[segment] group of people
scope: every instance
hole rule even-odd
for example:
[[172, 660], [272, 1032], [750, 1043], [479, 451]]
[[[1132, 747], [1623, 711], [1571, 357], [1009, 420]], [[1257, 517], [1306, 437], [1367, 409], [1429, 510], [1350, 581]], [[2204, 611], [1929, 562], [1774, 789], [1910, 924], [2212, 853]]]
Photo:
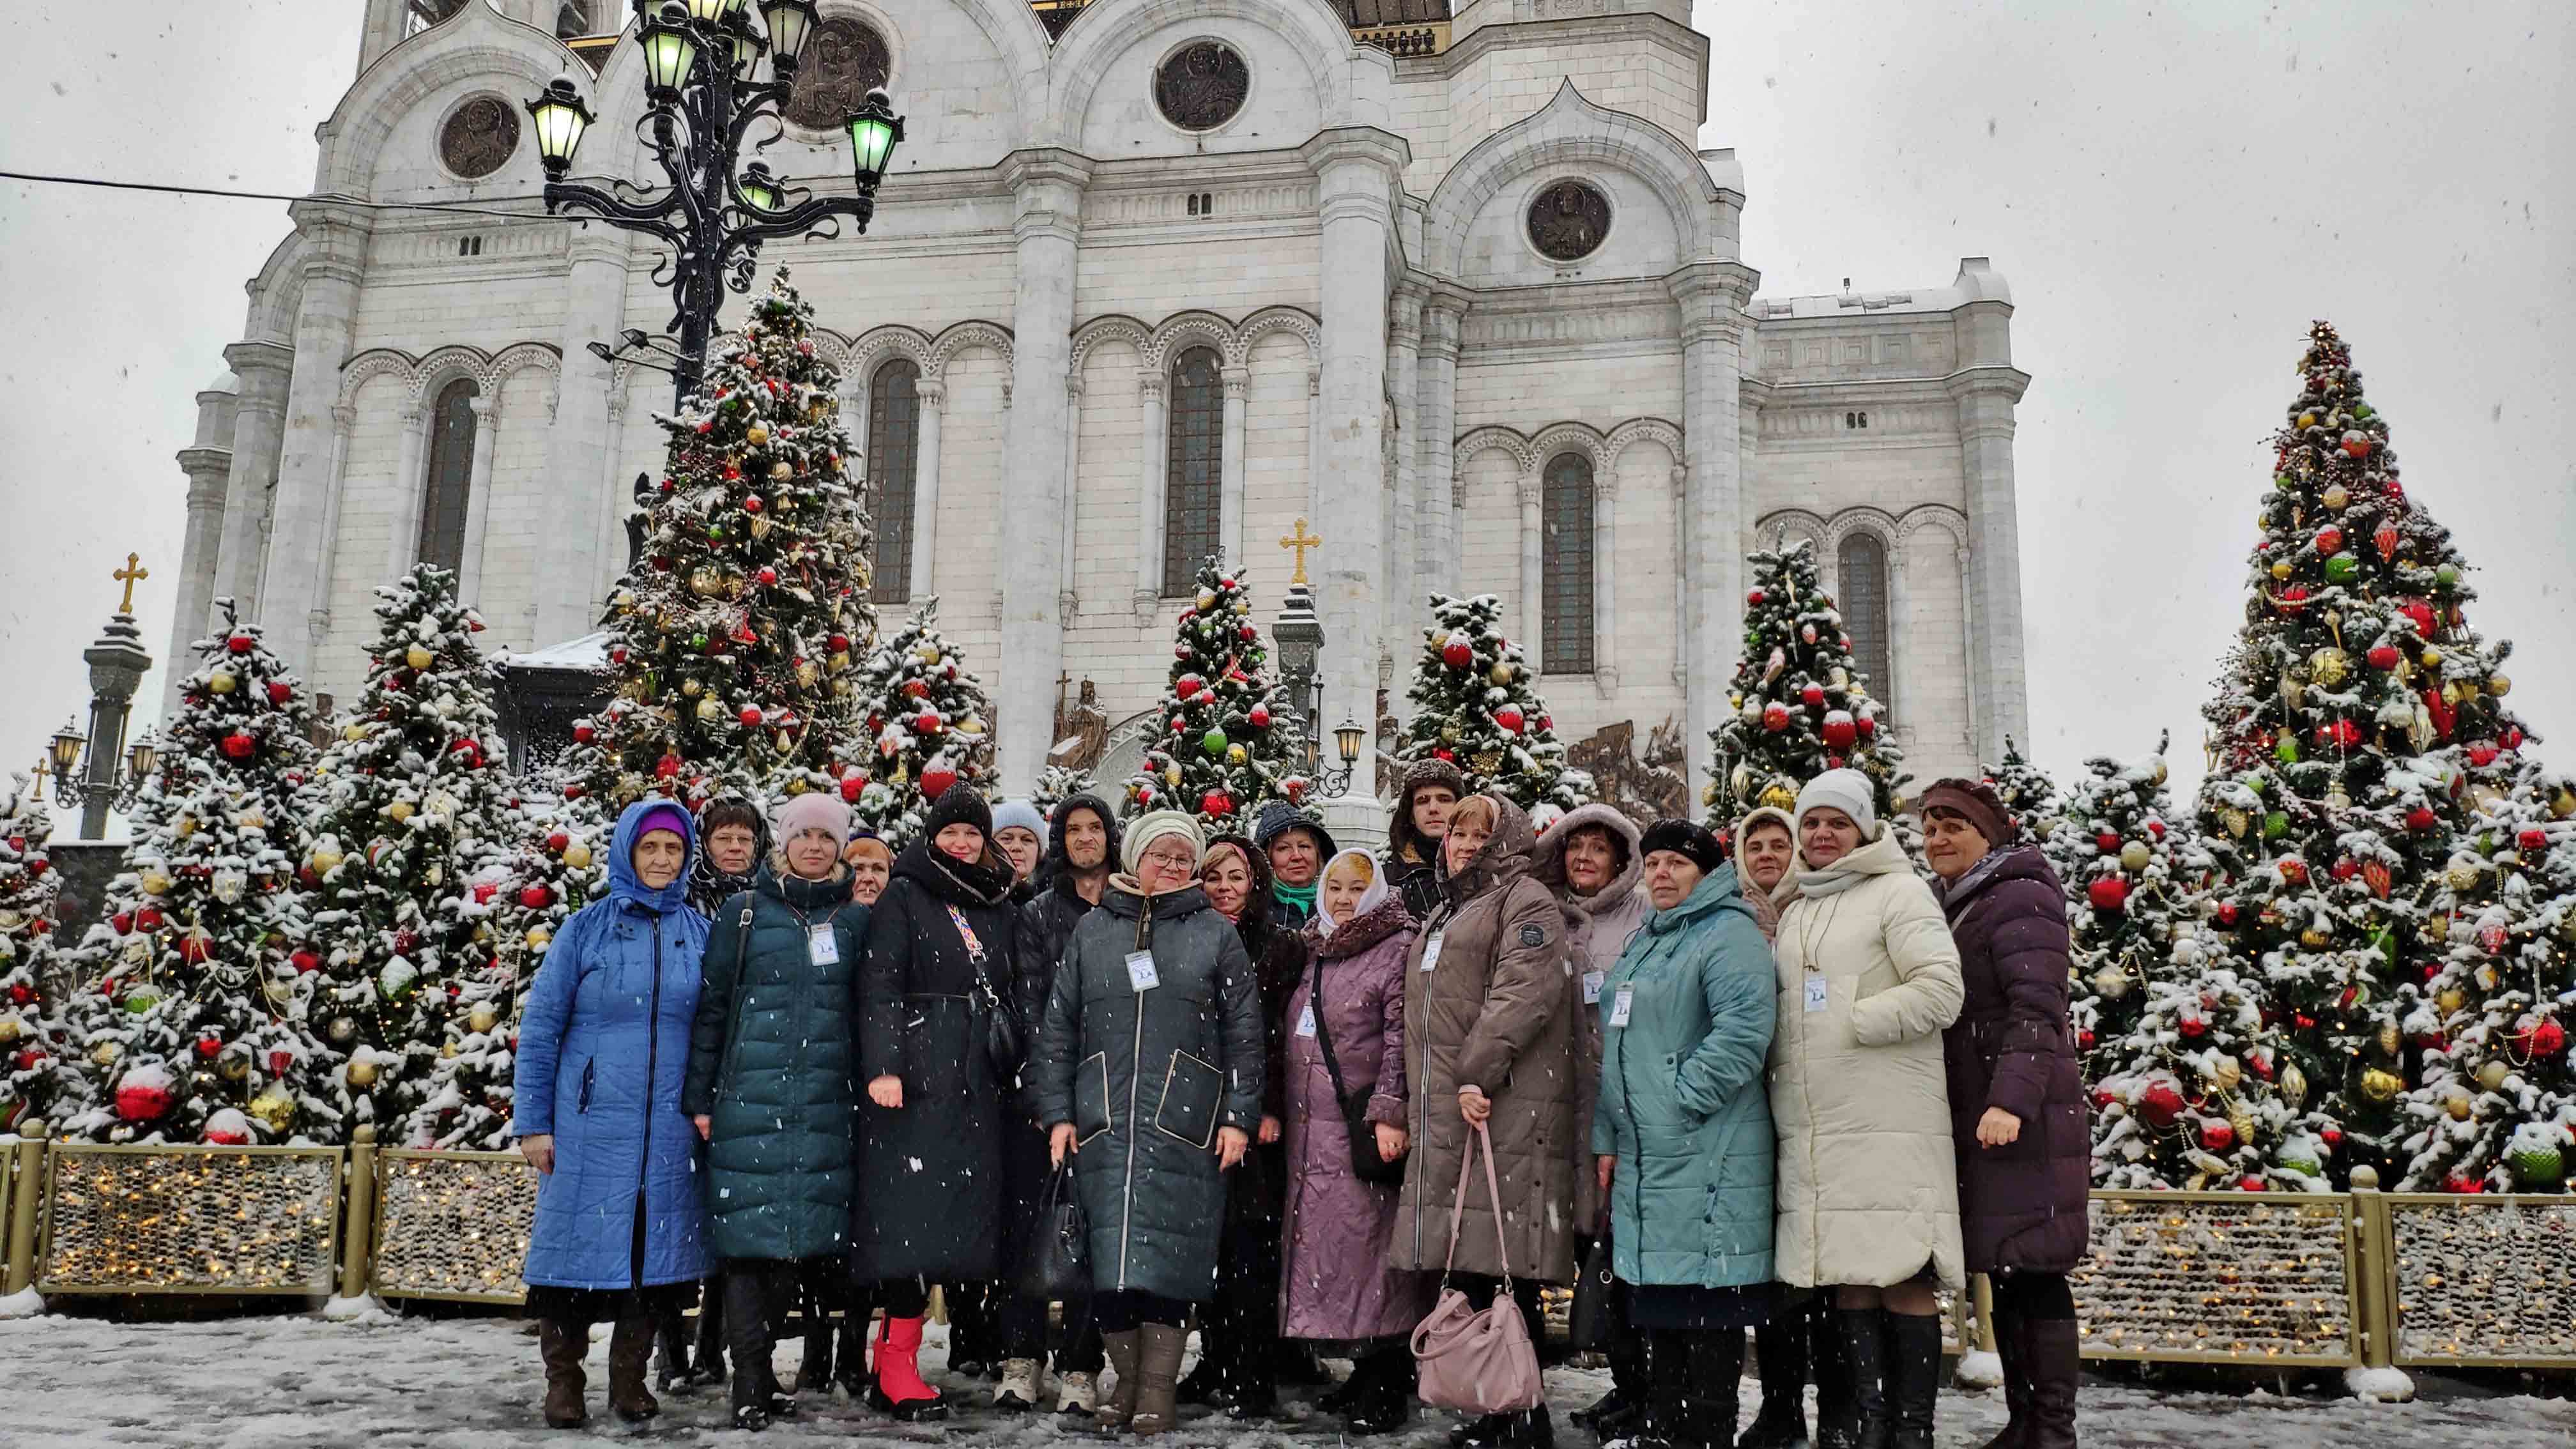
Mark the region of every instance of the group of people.
[[[546, 1362], [548, 1423], [583, 1423], [588, 1327], [610, 1321], [608, 1404], [629, 1421], [658, 1412], [648, 1381], [658, 1334], [663, 1383], [730, 1374], [732, 1420], [754, 1430], [798, 1408], [771, 1368], [777, 1325], [804, 1309], [803, 1393], [832, 1382], [903, 1419], [948, 1411], [917, 1362], [932, 1288], [949, 1307], [951, 1377], [990, 1378], [997, 1408], [1038, 1408], [1051, 1366], [1060, 1410], [1109, 1433], [1165, 1434], [1188, 1402], [1258, 1421], [1330, 1357], [1354, 1367], [1320, 1402], [1357, 1435], [1400, 1427], [1413, 1406], [1412, 1336], [1444, 1284], [1481, 1310], [1509, 1292], [1537, 1330], [1537, 1290], [1607, 1256], [1613, 1391], [1574, 1418], [1622, 1449], [1806, 1444], [1805, 1383], [1819, 1387], [1815, 1442], [1839, 1448], [1930, 1445], [1942, 1342], [1934, 1295], [1992, 1273], [2010, 1416], [2000, 1449], [2072, 1446], [2077, 1330], [2065, 1276], [2085, 1248], [2086, 1131], [2067, 1014], [2068, 936], [2057, 882], [1987, 785], [1945, 780], [1924, 794], [1926, 885], [1855, 771], [1831, 771], [1722, 839], [1704, 826], [1584, 806], [1547, 827], [1433, 760], [1404, 776], [1384, 853], [1338, 848], [1320, 821], [1276, 803], [1239, 835], [1163, 810], [1122, 822], [1099, 797], [1074, 795], [1048, 815], [952, 787], [899, 855], [862, 835], [828, 794], [791, 796], [765, 821], [745, 803], [638, 802], [618, 820], [609, 889], [561, 930], [524, 1002], [513, 1132], [542, 1175], [525, 1276]], [[1081, 1209], [1089, 1291], [1051, 1304], [1022, 1286], [1066, 1195]], [[1456, 1446], [1552, 1446], [1545, 1405], [1461, 1424]], [[1763, 1402], [1738, 1441], [1746, 1329], [1754, 1331]], [[701, 1297], [694, 1356], [681, 1314]], [[1492, 1192], [1461, 1186], [1489, 1158]], [[1200, 1358], [1181, 1374], [1193, 1319]]]

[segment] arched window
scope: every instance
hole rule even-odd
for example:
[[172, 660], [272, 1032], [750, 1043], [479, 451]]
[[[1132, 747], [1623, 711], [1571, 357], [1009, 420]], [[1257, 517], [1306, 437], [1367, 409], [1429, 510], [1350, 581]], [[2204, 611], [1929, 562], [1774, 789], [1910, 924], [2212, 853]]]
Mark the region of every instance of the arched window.
[[1218, 353], [1202, 346], [1184, 352], [1174, 363], [1170, 379], [1163, 586], [1165, 596], [1188, 595], [1194, 587], [1198, 564], [1221, 549], [1223, 400]]
[[895, 358], [879, 366], [870, 378], [866, 505], [874, 527], [873, 600], [886, 604], [909, 600], [920, 417], [919, 366], [909, 358]]
[[1847, 535], [1838, 547], [1837, 564], [1839, 586], [1837, 599], [1858, 668], [1863, 673], [1872, 696], [1885, 703], [1890, 686], [1889, 663], [1889, 587], [1886, 546], [1873, 532], [1857, 531]]
[[472, 378], [459, 377], [444, 385], [433, 405], [427, 471], [418, 528], [417, 560], [460, 572], [478, 422], [472, 404], [480, 392]]
[[1580, 452], [1566, 452], [1551, 458], [1544, 469], [1542, 503], [1542, 627], [1541, 665], [1547, 673], [1588, 674], [1594, 667], [1594, 473], [1591, 458]]

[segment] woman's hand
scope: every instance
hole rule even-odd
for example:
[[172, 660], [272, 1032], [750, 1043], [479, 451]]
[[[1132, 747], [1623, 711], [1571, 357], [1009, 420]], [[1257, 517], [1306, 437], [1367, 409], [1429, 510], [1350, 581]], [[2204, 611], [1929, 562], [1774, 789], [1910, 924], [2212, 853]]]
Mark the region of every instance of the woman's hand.
[[1478, 1087], [1470, 1085], [1461, 1087], [1458, 1092], [1458, 1101], [1462, 1118], [1471, 1125], [1480, 1125], [1488, 1122], [1492, 1110], [1490, 1101]]
[[873, 1078], [868, 1085], [868, 1093], [872, 1102], [879, 1107], [890, 1109], [900, 1109], [903, 1105], [903, 1092], [901, 1080], [892, 1073]]
[[1078, 1152], [1077, 1132], [1072, 1123], [1055, 1123], [1050, 1130], [1051, 1166], [1062, 1166], [1069, 1154]]
[[2016, 1141], [2021, 1129], [2021, 1120], [2015, 1115], [1999, 1107], [1988, 1107], [1977, 1124], [1976, 1137], [1981, 1145], [1991, 1148], [2010, 1144]]
[[1243, 1130], [1233, 1127], [1222, 1127], [1216, 1135], [1215, 1150], [1220, 1159], [1221, 1170], [1232, 1169], [1240, 1163], [1249, 1145], [1250, 1138]]
[[1616, 1160], [1615, 1155], [1603, 1154], [1596, 1156], [1596, 1172], [1598, 1189], [1605, 1194], [1609, 1191], [1613, 1179]]
[[1279, 1118], [1265, 1113], [1260, 1120], [1256, 1140], [1263, 1145], [1270, 1145], [1278, 1142], [1282, 1134], [1282, 1125]]
[[707, 1141], [711, 1139], [711, 1115], [700, 1114], [693, 1117], [693, 1122], [702, 1141]]
[[1409, 1147], [1409, 1135], [1404, 1128], [1381, 1122], [1374, 1124], [1377, 1144], [1382, 1160], [1391, 1163], [1403, 1157]]
[[554, 1168], [555, 1156], [552, 1134], [534, 1134], [518, 1138], [519, 1150], [525, 1159], [543, 1176], [550, 1176]]

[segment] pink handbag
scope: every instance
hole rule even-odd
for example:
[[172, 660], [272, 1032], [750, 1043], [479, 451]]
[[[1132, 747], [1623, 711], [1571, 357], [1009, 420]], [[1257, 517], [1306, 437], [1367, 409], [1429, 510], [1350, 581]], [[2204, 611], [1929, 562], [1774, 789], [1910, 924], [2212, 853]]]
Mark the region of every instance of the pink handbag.
[[1499, 1191], [1487, 1126], [1479, 1123], [1468, 1143], [1453, 1204], [1451, 1240], [1436, 1305], [1413, 1332], [1411, 1344], [1418, 1366], [1418, 1397], [1427, 1404], [1482, 1415], [1513, 1413], [1537, 1407], [1543, 1400], [1541, 1372], [1527, 1326], [1513, 1297], [1506, 1259], [1502, 1286], [1486, 1309], [1474, 1310], [1463, 1293], [1447, 1285], [1463, 1221], [1464, 1196], [1480, 1144], [1499, 1239], [1501, 1231]]

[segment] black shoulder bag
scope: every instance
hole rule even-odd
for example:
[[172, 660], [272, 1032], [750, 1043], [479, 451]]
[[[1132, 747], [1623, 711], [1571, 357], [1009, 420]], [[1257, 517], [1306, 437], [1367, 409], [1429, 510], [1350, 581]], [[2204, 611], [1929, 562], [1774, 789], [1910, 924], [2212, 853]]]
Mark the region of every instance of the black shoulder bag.
[[1355, 1177], [1375, 1185], [1400, 1185], [1405, 1177], [1406, 1163], [1402, 1155], [1390, 1162], [1380, 1154], [1373, 1124], [1366, 1120], [1366, 1098], [1354, 1100], [1346, 1090], [1326, 1027], [1322, 990], [1324, 959], [1319, 950], [1315, 956], [1309, 1007], [1313, 1015], [1319, 1049], [1343, 1117]]
[[978, 936], [962, 912], [953, 903], [945, 906], [966, 948], [975, 977], [975, 1000], [984, 1007], [987, 1017], [984, 1051], [996, 1081], [1015, 1086], [1026, 1061], [1025, 1032], [1014, 1001], [999, 991], [986, 968], [987, 954]]

